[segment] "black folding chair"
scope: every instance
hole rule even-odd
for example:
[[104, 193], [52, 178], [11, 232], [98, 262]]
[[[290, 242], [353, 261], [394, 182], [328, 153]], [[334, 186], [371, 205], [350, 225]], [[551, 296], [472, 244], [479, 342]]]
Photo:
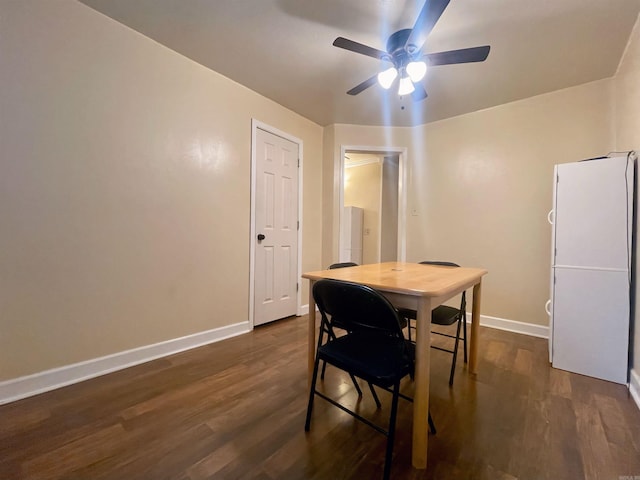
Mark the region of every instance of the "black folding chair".
[[[463, 335], [464, 359], [464, 363], [467, 363], [467, 333], [466, 310], [466, 291], [461, 294], [461, 303], [459, 309], [451, 306], [441, 305], [432, 310], [431, 323], [443, 326], [448, 326], [456, 324], [456, 333], [455, 335], [433, 330], [432, 333], [454, 339], [454, 345], [452, 349], [445, 348], [438, 346], [432, 345], [432, 348], [451, 353], [453, 356], [450, 373], [449, 385], [453, 385], [453, 382], [460, 338], [461, 330]], [[411, 341], [411, 328], [415, 329], [410, 320], [415, 320], [417, 316], [417, 311], [408, 309], [399, 309], [400, 315], [406, 318], [408, 325], [408, 337]], [[460, 267], [457, 263], [441, 261], [424, 261], [420, 264], [450, 267]]]
[[[321, 322], [320, 330], [328, 335], [328, 341], [336, 339], [336, 335], [334, 329], [339, 329], [346, 330], [345, 326], [341, 324], [339, 320], [335, 320], [325, 324]], [[333, 269], [357, 266], [359, 264], [352, 262], [343, 262], [339, 263], [335, 263], [329, 266], [328, 269]], [[376, 404], [379, 409], [381, 407], [381, 403], [372, 385], [369, 383], [369, 388]], [[350, 377], [355, 388], [359, 396], [362, 396], [362, 391], [354, 375], [350, 373]], [[327, 362], [323, 362], [320, 378], [324, 381]], [[328, 328], [329, 324], [333, 328]]]
[[[407, 376], [413, 377], [414, 370], [415, 346], [404, 337], [401, 326], [401, 318], [396, 310], [384, 296], [367, 286], [334, 280], [324, 279], [316, 282], [313, 287], [313, 296], [321, 315], [321, 321], [324, 325], [318, 340], [305, 425], [305, 430], [309, 431], [314, 400], [317, 395], [388, 437], [383, 478], [387, 480], [390, 474], [399, 397], [412, 401], [412, 399], [400, 393], [400, 381]], [[388, 428], [385, 429], [349, 409], [316, 389], [316, 384], [320, 361], [324, 361], [346, 372], [392, 393], [392, 401]], [[323, 337], [325, 331], [331, 331], [332, 323], [338, 321], [348, 333], [325, 343]], [[434, 434], [435, 427], [429, 414], [429, 427]]]

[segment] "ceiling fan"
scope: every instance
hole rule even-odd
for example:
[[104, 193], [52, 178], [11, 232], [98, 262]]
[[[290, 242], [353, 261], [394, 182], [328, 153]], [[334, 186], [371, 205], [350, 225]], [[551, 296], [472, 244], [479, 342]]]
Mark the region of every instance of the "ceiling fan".
[[422, 50], [427, 37], [443, 13], [450, 0], [425, 0], [425, 3], [412, 29], [403, 29], [394, 33], [388, 38], [385, 51], [379, 50], [343, 37], [337, 37], [333, 43], [334, 46], [378, 59], [392, 64], [392, 66], [362, 82], [346, 93], [350, 95], [356, 95], [378, 82], [384, 89], [389, 89], [397, 77], [400, 77], [398, 93], [401, 96], [411, 94], [414, 101], [420, 101], [428, 97], [423, 85], [419, 83], [424, 77], [428, 66], [432, 66], [476, 62], [483, 62], [487, 57], [490, 50], [490, 45], [424, 54]]

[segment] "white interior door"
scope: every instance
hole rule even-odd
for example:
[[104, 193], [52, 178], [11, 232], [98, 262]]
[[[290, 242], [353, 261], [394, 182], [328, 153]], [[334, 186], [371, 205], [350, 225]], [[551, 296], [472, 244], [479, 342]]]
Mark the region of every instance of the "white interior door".
[[298, 239], [298, 171], [299, 165], [298, 144], [269, 132], [258, 128], [256, 132], [256, 158], [255, 237], [254, 310], [254, 326], [296, 314]]

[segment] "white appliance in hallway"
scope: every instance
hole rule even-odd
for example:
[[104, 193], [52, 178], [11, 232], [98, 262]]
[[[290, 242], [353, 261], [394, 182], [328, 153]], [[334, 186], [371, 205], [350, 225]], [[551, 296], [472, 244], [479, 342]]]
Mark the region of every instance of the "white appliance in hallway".
[[553, 367], [622, 384], [627, 384], [629, 344], [634, 173], [635, 160], [633, 154], [556, 165], [554, 172], [554, 194], [553, 209], [549, 217], [552, 224], [552, 260], [550, 314], [551, 318], [549, 343], [550, 357]]
[[341, 241], [340, 262], [354, 262], [359, 264], [363, 264], [363, 223], [364, 209], [353, 206], [345, 206], [343, 210], [341, 232]]

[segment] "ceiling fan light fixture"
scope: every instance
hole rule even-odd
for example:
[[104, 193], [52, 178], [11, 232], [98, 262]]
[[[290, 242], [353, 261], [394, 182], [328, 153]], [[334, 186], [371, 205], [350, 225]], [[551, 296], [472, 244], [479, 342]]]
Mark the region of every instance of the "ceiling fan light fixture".
[[427, 67], [426, 63], [422, 61], [411, 61], [406, 67], [406, 72], [410, 78], [412, 82], [417, 82], [421, 81], [424, 77], [426, 73]]
[[406, 76], [402, 78], [401, 79], [399, 84], [398, 95], [400, 95], [401, 96], [411, 94], [415, 89], [410, 77]]
[[377, 74], [377, 78], [380, 85], [385, 89], [389, 89], [394, 81], [398, 75], [398, 71], [395, 67], [391, 67]]
[[[412, 28], [405, 28], [392, 33], [387, 39], [385, 51], [342, 37], [338, 37], [333, 41], [334, 46], [359, 54], [374, 58], [385, 63], [386, 70], [368, 78], [345, 93], [349, 95], [357, 95], [377, 83], [385, 89], [390, 89], [399, 77], [398, 95], [402, 96], [411, 94], [412, 100], [416, 103], [427, 98], [427, 93], [421, 82], [424, 78], [430, 66], [480, 62], [486, 59], [490, 50], [490, 45], [431, 53], [425, 53], [424, 48], [427, 38], [449, 4], [450, 0], [423, 0], [423, 5]], [[396, 68], [386, 68], [391, 65]]]

